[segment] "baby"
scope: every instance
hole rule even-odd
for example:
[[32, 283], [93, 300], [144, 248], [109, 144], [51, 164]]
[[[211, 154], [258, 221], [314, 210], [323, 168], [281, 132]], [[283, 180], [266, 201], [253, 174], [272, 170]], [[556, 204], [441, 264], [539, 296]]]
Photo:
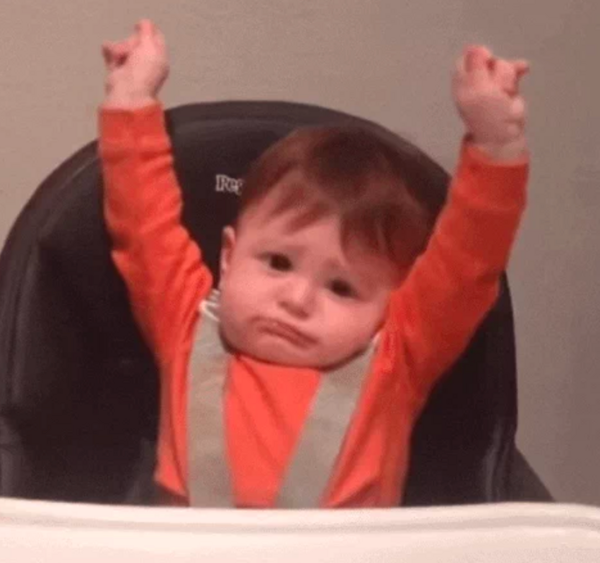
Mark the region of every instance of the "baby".
[[524, 102], [519, 93], [519, 79], [529, 70], [526, 62], [497, 59], [484, 47], [467, 48], [456, 67], [452, 91], [466, 130], [459, 163], [445, 207], [435, 222], [421, 186], [408, 183], [399, 147], [376, 134], [359, 128], [327, 127], [301, 129], [274, 145], [253, 165], [245, 179], [236, 224], [224, 228], [218, 293], [200, 250], [181, 223], [182, 202], [158, 93], [169, 72], [164, 37], [150, 21], [142, 20], [127, 40], [102, 46], [107, 70], [106, 94], [99, 117], [105, 217], [113, 243], [112, 258], [127, 285], [135, 318], [156, 358], [161, 376], [161, 409], [156, 480], [160, 503], [187, 506], [283, 507], [394, 507], [402, 501], [412, 428], [434, 384], [462, 352], [494, 301], [525, 204], [528, 158], [524, 130]]

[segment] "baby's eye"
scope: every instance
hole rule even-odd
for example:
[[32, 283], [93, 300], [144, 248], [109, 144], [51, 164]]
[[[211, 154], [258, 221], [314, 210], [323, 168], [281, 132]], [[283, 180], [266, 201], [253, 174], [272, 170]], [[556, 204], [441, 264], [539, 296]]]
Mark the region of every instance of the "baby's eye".
[[347, 282], [343, 280], [332, 280], [329, 285], [329, 288], [331, 292], [340, 297], [346, 298], [350, 298], [356, 296], [356, 293], [353, 287]]
[[269, 267], [274, 270], [284, 272], [291, 270], [292, 266], [291, 260], [286, 256], [282, 254], [273, 253], [267, 256]]

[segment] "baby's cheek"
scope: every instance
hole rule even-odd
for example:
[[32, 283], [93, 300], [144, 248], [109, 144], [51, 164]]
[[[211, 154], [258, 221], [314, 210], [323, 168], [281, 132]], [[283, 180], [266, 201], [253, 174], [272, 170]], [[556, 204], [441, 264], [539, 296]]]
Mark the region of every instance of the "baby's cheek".
[[357, 343], [362, 344], [367, 344], [372, 337], [374, 336], [378, 329], [383, 315], [379, 308], [372, 306], [368, 306], [364, 307], [361, 307], [352, 314], [349, 321], [352, 325]]
[[249, 285], [243, 282], [245, 277], [241, 271], [234, 271], [221, 283], [222, 298], [222, 307], [225, 306], [229, 316], [234, 318], [244, 315], [244, 311], [251, 300]]
[[327, 324], [329, 331], [340, 344], [350, 345], [354, 344], [361, 339], [361, 335], [363, 331], [361, 319], [351, 310], [347, 307], [341, 306], [337, 306], [330, 312]]

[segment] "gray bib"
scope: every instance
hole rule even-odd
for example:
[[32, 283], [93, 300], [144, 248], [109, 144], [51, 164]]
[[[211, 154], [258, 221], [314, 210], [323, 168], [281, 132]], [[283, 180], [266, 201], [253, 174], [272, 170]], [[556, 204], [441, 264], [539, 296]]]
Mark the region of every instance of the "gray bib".
[[[202, 305], [202, 315], [192, 351], [189, 374], [188, 409], [188, 483], [191, 507], [234, 507], [234, 501], [226, 444], [224, 402], [230, 357], [220, 337], [218, 314], [218, 292], [214, 291]], [[371, 345], [368, 350], [341, 367], [324, 373], [312, 403], [277, 497], [276, 508], [318, 508], [321, 504], [361, 393], [368, 372], [373, 350]]]

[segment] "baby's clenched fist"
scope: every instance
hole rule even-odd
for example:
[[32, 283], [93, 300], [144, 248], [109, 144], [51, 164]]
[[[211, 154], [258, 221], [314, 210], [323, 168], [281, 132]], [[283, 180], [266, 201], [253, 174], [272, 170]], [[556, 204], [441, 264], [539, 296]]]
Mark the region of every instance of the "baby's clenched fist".
[[473, 142], [493, 157], [509, 159], [519, 157], [525, 150], [525, 102], [519, 92], [520, 79], [528, 72], [529, 64], [523, 60], [510, 61], [494, 57], [492, 53], [484, 47], [473, 46], [466, 49], [463, 55], [458, 61], [454, 76], [453, 87], [454, 98], [460, 115]]
[[107, 71], [106, 82], [106, 97], [103, 104], [105, 108], [126, 109], [133, 109], [145, 106], [156, 102], [158, 94], [168, 75], [169, 67], [167, 53], [164, 36], [150, 20], [142, 20], [136, 25], [134, 33], [128, 38], [119, 42], [108, 42], [103, 44], [102, 50]]

